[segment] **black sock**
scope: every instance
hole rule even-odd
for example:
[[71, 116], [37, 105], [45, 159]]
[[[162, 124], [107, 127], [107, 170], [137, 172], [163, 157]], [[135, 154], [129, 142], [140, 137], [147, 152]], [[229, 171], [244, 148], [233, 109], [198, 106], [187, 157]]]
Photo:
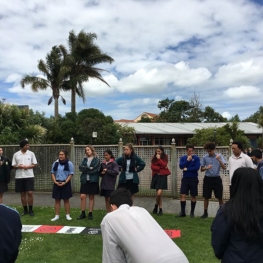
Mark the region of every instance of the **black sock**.
[[181, 213], [184, 214], [185, 214], [186, 201], [180, 201], [181, 207]]
[[29, 211], [32, 211], [33, 207], [32, 205], [30, 206], [29, 207]]
[[90, 213], [87, 215], [92, 216], [92, 212], [88, 212]]
[[158, 209], [158, 205], [156, 203], [154, 209]]
[[204, 214], [207, 215], [207, 209], [204, 209]]
[[194, 213], [195, 208], [196, 204], [196, 202], [191, 201], [191, 213]]
[[162, 212], [162, 208], [159, 208], [159, 212]]
[[82, 215], [87, 215], [85, 213], [85, 209], [83, 212], [82, 210]]
[[22, 206], [24, 207], [24, 211], [28, 211], [28, 207], [26, 206]]

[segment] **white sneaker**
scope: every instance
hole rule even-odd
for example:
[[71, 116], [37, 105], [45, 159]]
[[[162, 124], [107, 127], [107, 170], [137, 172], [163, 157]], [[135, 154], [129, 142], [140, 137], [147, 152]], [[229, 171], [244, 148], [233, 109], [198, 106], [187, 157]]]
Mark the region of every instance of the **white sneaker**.
[[72, 219], [68, 213], [66, 216], [67, 221], [68, 220], [72, 220]]
[[51, 220], [51, 221], [55, 221], [59, 219], [59, 215], [54, 215], [56, 216], [52, 219]]

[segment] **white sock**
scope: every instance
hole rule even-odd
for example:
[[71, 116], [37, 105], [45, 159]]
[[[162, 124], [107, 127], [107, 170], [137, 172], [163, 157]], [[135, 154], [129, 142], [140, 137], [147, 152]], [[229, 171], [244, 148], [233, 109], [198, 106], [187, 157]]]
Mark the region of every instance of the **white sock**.
[[51, 220], [51, 221], [55, 221], [59, 219], [59, 215], [54, 215], [56, 216], [52, 219]]
[[66, 217], [67, 220], [72, 220], [72, 217], [71, 219], [70, 214], [67, 214]]

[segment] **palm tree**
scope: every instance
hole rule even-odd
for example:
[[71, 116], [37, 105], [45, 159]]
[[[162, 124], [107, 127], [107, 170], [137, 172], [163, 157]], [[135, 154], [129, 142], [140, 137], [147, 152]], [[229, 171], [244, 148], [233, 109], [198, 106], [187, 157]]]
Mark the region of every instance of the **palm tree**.
[[33, 92], [38, 92], [38, 90], [46, 90], [49, 86], [52, 90], [52, 95], [48, 101], [48, 105], [50, 105], [54, 98], [54, 116], [57, 121], [58, 117], [58, 100], [60, 96], [63, 103], [66, 104], [65, 99], [60, 95], [60, 91], [62, 88], [64, 81], [66, 80], [66, 76], [70, 70], [70, 68], [64, 64], [65, 55], [64, 50], [59, 47], [53, 46], [51, 52], [46, 55], [46, 63], [42, 60], [39, 61], [38, 66], [39, 71], [43, 73], [46, 78], [33, 75], [33, 74], [29, 75], [25, 75], [21, 81], [22, 88], [24, 88], [26, 84], [30, 84]]
[[[106, 70], [99, 68], [94, 66], [100, 63], [111, 63], [115, 60], [109, 56], [105, 53], [102, 52], [98, 45], [95, 44], [94, 41], [97, 37], [95, 33], [88, 33], [81, 31], [77, 36], [72, 30], [69, 34], [68, 42], [69, 52], [65, 61], [66, 65], [68, 65], [71, 69], [68, 75], [68, 79], [64, 82], [63, 86], [64, 90], [71, 90], [71, 112], [76, 113], [76, 94], [83, 99], [83, 102], [85, 102], [85, 93], [83, 87], [83, 83], [87, 81], [91, 78], [95, 78], [103, 82], [109, 86], [109, 84], [102, 78], [101, 72]], [[60, 49], [66, 52], [66, 48], [61, 45]]]

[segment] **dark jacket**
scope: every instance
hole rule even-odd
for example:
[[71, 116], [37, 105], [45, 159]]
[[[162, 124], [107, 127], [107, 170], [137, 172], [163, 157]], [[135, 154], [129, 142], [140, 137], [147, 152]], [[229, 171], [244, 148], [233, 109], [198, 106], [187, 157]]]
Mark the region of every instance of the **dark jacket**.
[[[100, 175], [102, 177], [101, 184], [101, 189], [106, 190], [115, 190], [116, 180], [119, 173], [119, 167], [117, 163], [116, 163], [112, 158], [108, 164], [106, 164], [106, 161], [101, 162]], [[102, 169], [107, 169], [106, 173], [105, 174], [101, 174], [101, 172], [104, 170]]]
[[[142, 171], [144, 168], [146, 164], [145, 163], [140, 157], [135, 154], [134, 154], [132, 158], [135, 158], [135, 163], [136, 171], [133, 172], [133, 183], [138, 184], [139, 184], [139, 179], [138, 172]], [[126, 176], [125, 172], [127, 172], [122, 170], [121, 171], [119, 178], [119, 184], [124, 183], [126, 183]], [[116, 159], [116, 163], [120, 166], [122, 166], [122, 164], [125, 160], [124, 157], [120, 157]]]
[[0, 158], [2, 162], [2, 165], [0, 167], [0, 182], [2, 182], [9, 183], [10, 181], [10, 174], [12, 167], [11, 162], [8, 158], [1, 156]]
[[99, 175], [100, 165], [100, 161], [97, 157], [93, 157], [92, 161], [91, 162], [90, 167], [87, 166], [87, 158], [85, 157], [81, 163], [79, 167], [79, 170], [82, 172], [80, 176], [80, 180], [81, 184], [86, 184], [86, 178], [87, 174], [88, 174], [90, 178], [90, 182], [99, 182]]
[[15, 262], [18, 255], [19, 250], [18, 249], [21, 242], [22, 234], [21, 236], [21, 231], [22, 227], [19, 214], [14, 210], [13, 209], [1, 204], [0, 207], [0, 242], [0, 263]]
[[185, 171], [183, 171], [183, 178], [197, 178], [198, 176], [198, 171], [200, 168], [200, 160], [198, 156], [194, 155], [192, 156], [192, 160], [190, 161], [187, 160], [187, 155], [185, 155], [181, 157], [179, 166], [181, 170], [182, 169], [187, 168], [187, 170]]
[[[258, 240], [250, 241], [246, 241], [239, 233], [235, 233], [232, 226], [230, 216], [224, 216], [224, 208], [220, 208], [213, 222], [211, 227], [212, 235], [212, 245], [215, 254], [217, 258], [222, 259], [222, 263], [263, 263], [263, 238]], [[261, 227], [262, 233], [263, 237], [263, 221]]]

